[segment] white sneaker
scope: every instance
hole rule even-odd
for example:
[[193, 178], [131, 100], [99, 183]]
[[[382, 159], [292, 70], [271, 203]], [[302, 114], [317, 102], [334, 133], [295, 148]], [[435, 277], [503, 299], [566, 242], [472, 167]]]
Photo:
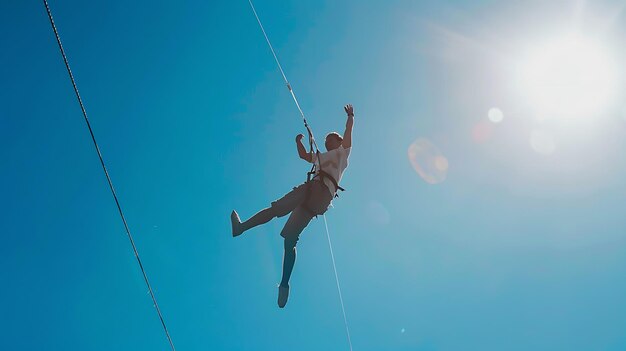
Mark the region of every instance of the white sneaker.
[[278, 304], [279, 308], [284, 308], [288, 300], [289, 292], [289, 286], [283, 286], [279, 284], [278, 288], [279, 290], [278, 300]]

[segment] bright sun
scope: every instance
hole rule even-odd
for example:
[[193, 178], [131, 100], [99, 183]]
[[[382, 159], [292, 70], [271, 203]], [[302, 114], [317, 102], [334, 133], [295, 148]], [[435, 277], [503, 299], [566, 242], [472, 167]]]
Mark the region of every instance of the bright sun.
[[599, 113], [609, 105], [615, 92], [616, 75], [610, 55], [601, 46], [587, 38], [575, 35], [571, 35], [549, 42], [531, 51], [523, 61], [519, 72], [523, 90], [530, 99], [533, 106], [542, 116], [563, 118], [578, 117], [592, 117]]

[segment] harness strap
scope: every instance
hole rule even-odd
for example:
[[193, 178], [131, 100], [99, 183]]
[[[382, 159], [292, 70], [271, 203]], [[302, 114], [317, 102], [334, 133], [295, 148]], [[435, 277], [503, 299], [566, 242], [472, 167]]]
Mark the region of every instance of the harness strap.
[[[328, 173], [320, 169], [317, 173], [317, 174], [314, 178], [319, 176], [323, 181], [326, 178], [330, 180], [333, 184], [336, 187], [334, 188], [341, 191], [345, 191], [345, 189], [340, 186], [339, 185], [337, 181]], [[337, 197], [338, 197], [338, 195], [334, 196]]]

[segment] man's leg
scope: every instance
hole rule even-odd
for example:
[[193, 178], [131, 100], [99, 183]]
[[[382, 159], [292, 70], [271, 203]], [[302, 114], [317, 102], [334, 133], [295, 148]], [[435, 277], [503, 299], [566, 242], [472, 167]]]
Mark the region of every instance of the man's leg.
[[264, 209], [263, 209], [254, 215], [249, 219], [241, 223], [239, 227], [241, 232], [242, 233], [254, 227], [264, 224], [268, 222], [275, 217], [278, 217], [278, 213], [274, 207], [269, 207]]
[[279, 293], [278, 304], [280, 308], [284, 307], [287, 301], [289, 292], [289, 281], [295, 264], [296, 256], [296, 245], [300, 234], [309, 223], [314, 215], [302, 206], [298, 206], [291, 214], [281, 233], [284, 238], [284, 247], [283, 270], [281, 282], [279, 286]]
[[284, 247], [283, 268], [282, 277], [280, 285], [284, 287], [288, 287], [290, 278], [294, 267], [297, 254], [296, 245], [298, 239], [292, 239], [284, 238]]
[[260, 211], [244, 222], [240, 222], [239, 217], [236, 211], [233, 211], [231, 215], [231, 219], [233, 230], [233, 236], [237, 236], [252, 228], [266, 223], [276, 217], [281, 217], [286, 215], [292, 211], [303, 202], [306, 196], [306, 186], [303, 184], [295, 188], [278, 200], [271, 203], [271, 206]]

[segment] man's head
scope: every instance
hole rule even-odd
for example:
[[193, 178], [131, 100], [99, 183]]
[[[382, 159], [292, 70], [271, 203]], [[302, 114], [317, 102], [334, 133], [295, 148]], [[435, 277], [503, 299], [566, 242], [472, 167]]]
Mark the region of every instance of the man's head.
[[332, 132], [328, 134], [327, 135], [325, 139], [325, 146], [328, 152], [329, 151], [339, 148], [341, 145], [343, 141], [343, 137], [339, 134], [336, 132]]

